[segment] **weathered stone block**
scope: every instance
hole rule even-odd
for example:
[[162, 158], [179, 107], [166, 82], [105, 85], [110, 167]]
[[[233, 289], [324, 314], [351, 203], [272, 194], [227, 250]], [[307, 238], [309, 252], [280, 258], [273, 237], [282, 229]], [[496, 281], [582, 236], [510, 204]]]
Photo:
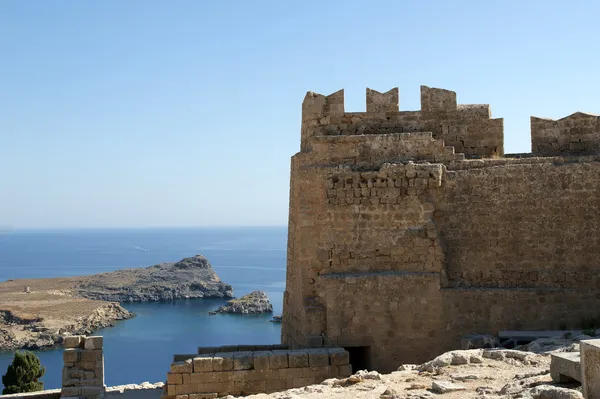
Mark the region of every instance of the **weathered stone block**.
[[[224, 375], [228, 375], [232, 373], [228, 372], [202, 372], [200, 373], [194, 373], [190, 374], [189, 383], [192, 384], [205, 384], [209, 383], [227, 381], [226, 379], [220, 379], [217, 377]], [[186, 380], [184, 377], [184, 385]], [[185, 373], [184, 376], [185, 378]]]
[[349, 352], [348, 352], [342, 348], [333, 348], [329, 350], [330, 364], [333, 365], [342, 365], [349, 364]]
[[234, 365], [233, 364], [233, 353], [217, 353], [213, 359], [213, 371], [226, 371], [233, 370]]
[[95, 351], [88, 350], [84, 350], [80, 352], [80, 358], [82, 362], [94, 362], [97, 360], [96, 357]]
[[289, 367], [288, 358], [288, 352], [286, 351], [275, 350], [270, 353], [269, 358], [269, 368], [274, 369], [280, 369]]
[[266, 388], [266, 381], [264, 380], [251, 380], [249, 381], [244, 381], [241, 388], [242, 394], [245, 395], [260, 393], [261, 393], [265, 392]]
[[66, 362], [74, 362], [72, 363], [79, 362], [81, 350], [72, 348], [68, 348], [64, 350], [63, 355], [63, 361]]
[[253, 365], [253, 352], [236, 352], [233, 357], [234, 365], [234, 370], [248, 370], [252, 369]]
[[320, 380], [320, 382], [328, 378], [331, 374], [330, 368], [334, 368], [337, 373], [338, 370], [336, 366], [327, 366], [325, 367], [308, 367], [301, 369], [303, 370], [302, 377], [307, 377], [305, 378], [311, 377]]
[[104, 393], [106, 388], [102, 387], [86, 386], [81, 388], [81, 393], [84, 397], [86, 396], [88, 397], [94, 395], [100, 395]]
[[288, 363], [290, 368], [303, 367], [308, 367], [309, 365], [308, 352], [305, 350], [296, 350], [288, 352]]
[[167, 384], [172, 384], [179, 385], [183, 384], [182, 375], [183, 374], [177, 373], [167, 373]]
[[309, 362], [310, 367], [320, 367], [329, 366], [329, 354], [327, 349], [308, 349]]
[[195, 357], [193, 360], [193, 371], [194, 373], [205, 372], [212, 372], [213, 370], [213, 357], [211, 356], [198, 356], [200, 357]]
[[65, 387], [73, 387], [80, 386], [80, 379], [78, 378], [67, 378], [62, 380], [62, 386]]
[[279, 379], [287, 380], [291, 380], [295, 378], [299, 378], [304, 377], [304, 368], [287, 368], [283, 369], [279, 369]]
[[92, 336], [90, 337], [86, 337], [84, 343], [84, 349], [88, 350], [101, 349], [103, 348], [103, 337], [101, 336]]
[[82, 362], [84, 361], [80, 362], [80, 367], [84, 370], [94, 370], [96, 367], [96, 363], [97, 362], [93, 361]]
[[229, 382], [237, 382], [246, 380], [248, 375], [249, 370], [239, 370], [228, 373], [230, 374]]
[[265, 370], [248, 370], [247, 373], [246, 380], [250, 381], [265, 380], [271, 378], [271, 371], [272, 370], [269, 369]]
[[580, 342], [582, 386], [583, 396], [587, 399], [600, 399], [600, 339], [596, 339], [592, 340], [585, 340]]
[[176, 395], [182, 395], [182, 394], [186, 395], [192, 393], [197, 393], [198, 391], [198, 384], [194, 384], [190, 383], [191, 384], [175, 385], [174, 384]]
[[173, 373], [192, 373], [193, 371], [193, 364], [192, 359], [189, 359], [183, 362], [172, 363], [171, 366], [170, 371]]
[[260, 370], [269, 369], [269, 357], [271, 352], [269, 351], [257, 351], [259, 352], [254, 352], [253, 359], [253, 368], [256, 370]]
[[551, 358], [550, 373], [553, 381], [561, 383], [576, 381], [581, 382], [581, 370], [580, 363], [581, 365], [580, 352], [564, 352], [560, 353], [552, 353]]
[[66, 396], [77, 397], [81, 394], [81, 388], [75, 387], [63, 387], [61, 390], [61, 396], [64, 397]]
[[81, 345], [82, 341], [82, 337], [80, 336], [69, 336], [64, 338], [64, 344], [65, 348], [79, 348]]
[[189, 399], [211, 399], [216, 398], [218, 397], [216, 392], [214, 393], [203, 393], [191, 394], [189, 395]]

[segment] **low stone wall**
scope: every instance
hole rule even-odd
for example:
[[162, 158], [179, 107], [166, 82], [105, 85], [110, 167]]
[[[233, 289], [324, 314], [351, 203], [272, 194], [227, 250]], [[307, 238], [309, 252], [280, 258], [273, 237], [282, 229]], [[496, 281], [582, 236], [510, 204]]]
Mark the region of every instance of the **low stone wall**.
[[54, 389], [50, 390], [39, 391], [27, 393], [12, 394], [6, 395], [0, 395], [0, 399], [61, 399], [61, 389]]
[[321, 382], [329, 378], [343, 378], [352, 374], [352, 368], [349, 362], [349, 353], [342, 348], [316, 348], [312, 349], [284, 350], [267, 350], [203, 353], [191, 358], [173, 363], [167, 377], [167, 394], [169, 399], [201, 399], [229, 395], [244, 395], [258, 393], [267, 393], [305, 386]]
[[[162, 383], [156, 384], [144, 384], [138, 385], [134, 384], [122, 386], [108, 387], [107, 386], [104, 398], [135, 399], [160, 399], [164, 391]], [[28, 393], [5, 395], [0, 395], [0, 399], [61, 399], [61, 389], [53, 389], [51, 390], [47, 390]]]

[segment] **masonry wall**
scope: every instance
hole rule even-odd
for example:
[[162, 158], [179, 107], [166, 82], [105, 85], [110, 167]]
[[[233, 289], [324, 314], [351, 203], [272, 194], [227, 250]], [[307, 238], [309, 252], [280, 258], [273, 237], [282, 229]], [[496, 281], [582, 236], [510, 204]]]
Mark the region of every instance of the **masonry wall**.
[[329, 378], [338, 378], [350, 376], [352, 370], [348, 352], [340, 348], [319, 348], [299, 350], [267, 350], [203, 353], [189, 359], [173, 363], [167, 377], [166, 391], [169, 398], [186, 399], [197, 399], [214, 398], [229, 395], [244, 395], [265, 392], [269, 393], [319, 383]]
[[572, 163], [549, 158], [545, 163], [525, 163], [451, 171], [447, 172], [443, 198], [436, 206], [435, 219], [446, 254], [446, 267], [449, 287], [514, 288], [573, 288], [589, 290], [600, 288], [600, 281], [596, 275], [600, 252], [600, 231], [596, 227], [600, 222], [600, 162]]
[[577, 155], [584, 154], [592, 154], [600, 152], [600, 117], [596, 115], [578, 112], [558, 120], [531, 117], [531, 131], [532, 153], [543, 156], [547, 156], [567, 154]]
[[311, 145], [310, 138], [317, 136], [379, 134], [418, 132], [432, 132], [434, 138], [444, 140], [446, 145], [455, 147], [457, 153], [462, 153], [468, 156], [499, 156], [503, 154], [503, 119], [491, 119], [491, 112], [488, 105], [478, 104], [457, 104], [455, 92], [421, 86], [421, 111], [399, 111], [398, 89], [393, 89], [385, 93], [379, 93], [367, 88], [367, 112], [345, 112], [343, 89], [328, 96], [310, 92], [306, 95], [303, 104], [302, 133], [301, 146], [302, 150], [309, 150]]
[[[446, 350], [459, 348], [461, 336], [477, 333], [495, 333], [502, 329], [556, 329], [563, 325], [578, 329], [584, 319], [599, 317], [600, 283], [600, 234], [596, 228], [600, 221], [600, 157], [594, 144], [600, 134], [588, 135], [593, 129], [590, 117], [578, 115], [567, 118], [571, 142], [585, 143], [585, 151], [566, 151], [563, 145], [545, 147], [551, 123], [531, 128], [543, 154], [561, 156], [501, 158], [502, 121], [489, 119], [489, 106], [457, 106], [454, 92], [422, 87], [422, 111], [409, 113], [397, 112], [398, 91], [379, 93], [367, 90], [367, 114], [345, 113], [342, 91], [326, 97], [309, 92], [303, 103], [302, 150], [292, 158], [287, 280], [282, 328], [282, 342], [294, 348], [319, 346], [368, 347], [372, 369], [392, 372], [399, 364], [425, 361]], [[464, 116], [447, 126], [448, 117], [463, 112]], [[579, 119], [588, 121], [589, 128], [576, 130], [584, 124]], [[476, 144], [468, 140], [478, 136]]]

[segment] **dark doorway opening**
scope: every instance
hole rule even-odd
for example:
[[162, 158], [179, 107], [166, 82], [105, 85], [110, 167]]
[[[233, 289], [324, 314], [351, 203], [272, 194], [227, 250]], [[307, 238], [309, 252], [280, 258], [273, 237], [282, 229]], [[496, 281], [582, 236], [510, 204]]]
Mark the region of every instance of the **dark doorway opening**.
[[352, 366], [352, 372], [355, 373], [360, 370], [372, 370], [371, 359], [371, 347], [365, 346], [359, 347], [345, 347], [344, 349], [349, 352], [349, 359]]

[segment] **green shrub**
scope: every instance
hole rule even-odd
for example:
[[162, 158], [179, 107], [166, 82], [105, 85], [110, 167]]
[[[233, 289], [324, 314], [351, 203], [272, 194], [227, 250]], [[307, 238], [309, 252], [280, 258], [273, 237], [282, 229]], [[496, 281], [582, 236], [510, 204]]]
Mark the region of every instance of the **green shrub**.
[[4, 387], [2, 394], [9, 394], [31, 392], [43, 390], [43, 382], [37, 381], [45, 374], [45, 369], [42, 365], [38, 357], [32, 352], [25, 351], [23, 352], [16, 352], [13, 360], [2, 379]]

